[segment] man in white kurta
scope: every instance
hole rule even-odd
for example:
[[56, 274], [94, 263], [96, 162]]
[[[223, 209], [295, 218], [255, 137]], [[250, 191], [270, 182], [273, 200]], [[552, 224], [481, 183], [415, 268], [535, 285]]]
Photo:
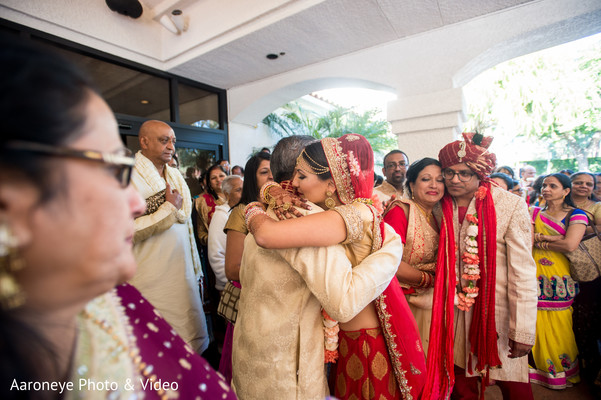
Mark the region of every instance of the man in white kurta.
[[[493, 206], [496, 223], [496, 241], [493, 245], [496, 250], [496, 279], [494, 283], [494, 319], [496, 331], [488, 331], [496, 343], [496, 350], [501, 363], [499, 367], [490, 369], [490, 377], [500, 386], [504, 399], [532, 399], [532, 393], [528, 378], [528, 361], [526, 356], [535, 342], [537, 307], [537, 287], [536, 266], [532, 257], [532, 240], [530, 219], [526, 205], [522, 198], [491, 184], [492, 205], [484, 202], [483, 208]], [[481, 180], [486, 180], [494, 166], [495, 156], [486, 150], [492, 139], [488, 138], [473, 142], [470, 134], [464, 134], [465, 140], [451, 143], [440, 151], [439, 158], [443, 168], [446, 190], [452, 197], [452, 214], [456, 248], [456, 259], [455, 272], [457, 279], [457, 290], [461, 295], [468, 283], [464, 275], [464, 262], [461, 257], [466, 251], [466, 236], [471, 223], [465, 215], [476, 215], [476, 192], [484, 199], [488, 190], [481, 185]], [[471, 352], [472, 346], [469, 335], [475, 315], [473, 304], [467, 312], [455, 306], [454, 315], [455, 339], [454, 343], [455, 383], [453, 394], [457, 398], [478, 399], [478, 383], [476, 367], [477, 356]], [[489, 238], [485, 237], [485, 246]], [[481, 260], [480, 269], [484, 268]]]
[[[233, 342], [233, 385], [239, 398], [243, 400], [296, 399], [324, 399], [329, 393], [327, 385], [324, 361], [324, 331], [321, 313], [322, 306], [333, 319], [347, 322], [384, 291], [394, 276], [402, 254], [402, 242], [393, 229], [387, 226], [385, 235], [386, 239], [381, 250], [371, 255], [353, 269], [341, 245], [319, 248], [272, 250], [260, 248], [250, 234], [246, 237], [240, 273], [242, 288]], [[304, 146], [299, 147], [295, 136], [281, 140], [274, 150], [270, 164], [275, 178], [282, 176], [278, 170], [280, 158], [290, 161], [286, 173], [289, 180], [292, 174], [296, 158]], [[320, 211], [319, 207], [312, 205], [311, 213]], [[271, 207], [267, 212], [275, 219]]]
[[226, 197], [227, 201], [225, 204], [217, 205], [209, 225], [207, 245], [209, 263], [215, 275], [216, 280], [215, 287], [218, 291], [223, 291], [228, 281], [225, 271], [225, 257], [227, 238], [224, 228], [228, 220], [232, 207], [239, 203], [241, 197], [241, 193], [243, 181], [241, 177], [236, 175], [230, 175], [223, 180], [222, 185], [222, 190]]
[[196, 246], [190, 217], [192, 208], [190, 193], [184, 179], [177, 169], [166, 166], [175, 151], [175, 134], [168, 124], [158, 121], [146, 121], [140, 129], [139, 136], [141, 149], [136, 155], [136, 161], [131, 183], [147, 202], [147, 212], [135, 220], [134, 253], [138, 266], [137, 272], [130, 282], [147, 298], [184, 340], [199, 354], [207, 349], [209, 342], [198, 282], [202, 274], [201, 266]]

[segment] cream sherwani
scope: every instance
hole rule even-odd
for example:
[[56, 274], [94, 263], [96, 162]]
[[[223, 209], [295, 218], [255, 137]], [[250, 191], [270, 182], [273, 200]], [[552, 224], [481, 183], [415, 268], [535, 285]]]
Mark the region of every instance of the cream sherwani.
[[[499, 357], [503, 367], [490, 370], [490, 377], [496, 380], [505, 381], [528, 382], [528, 363], [527, 356], [519, 358], [508, 358], [509, 352], [508, 339], [530, 345], [534, 345], [537, 313], [537, 285], [536, 266], [532, 256], [532, 246], [531, 225], [527, 206], [522, 198], [502, 189], [492, 186], [492, 193], [496, 211], [497, 231], [495, 319], [498, 336], [497, 344]], [[473, 306], [467, 314], [455, 308], [455, 334], [454, 357], [455, 364], [463, 368], [467, 367], [470, 344], [468, 339], [473, 313]], [[460, 256], [465, 250], [464, 240], [469, 223], [466, 218], [460, 226], [458, 221], [457, 206], [454, 204], [454, 223], [457, 243], [461, 247], [457, 257], [456, 271], [458, 279], [461, 275], [459, 270]], [[467, 214], [475, 214], [475, 198], [468, 207]], [[475, 373], [476, 356], [472, 356], [472, 369]], [[466, 280], [461, 280], [462, 287], [466, 285]], [[466, 375], [470, 375], [466, 369]]]
[[398, 190], [392, 185], [386, 181], [381, 184], [373, 189], [373, 194], [377, 194], [378, 198], [382, 203], [386, 202], [390, 199], [392, 195], [396, 195], [397, 200], [403, 198], [403, 190]]
[[[269, 250], [258, 247], [253, 236], [249, 234], [246, 239], [240, 273], [242, 288], [233, 342], [233, 385], [239, 398], [243, 400], [296, 399], [324, 399], [328, 394], [324, 362], [324, 336], [322, 319], [320, 310], [322, 305], [332, 318], [341, 321], [348, 321], [385, 290], [393, 277], [400, 262], [402, 251], [401, 238], [386, 224], [385, 242], [381, 250], [369, 256], [359, 265], [353, 269], [345, 254], [345, 248], [341, 245], [327, 247], [278, 250]], [[312, 204], [313, 211], [319, 208]]]
[[[141, 216], [135, 220], [134, 253], [138, 266], [135, 276], [130, 281], [152, 304], [183, 339], [187, 343], [199, 354], [206, 350], [209, 344], [209, 339], [200, 294], [198, 281], [202, 272], [190, 218], [192, 204], [189, 190], [182, 175], [176, 169], [166, 166], [165, 175], [169, 184], [183, 196], [183, 206], [179, 211], [171, 203], [166, 201], [152, 214]], [[136, 155], [136, 163], [132, 177], [132, 184], [143, 198], [147, 199], [166, 187], [165, 181], [160, 175], [150, 160], [139, 152]]]

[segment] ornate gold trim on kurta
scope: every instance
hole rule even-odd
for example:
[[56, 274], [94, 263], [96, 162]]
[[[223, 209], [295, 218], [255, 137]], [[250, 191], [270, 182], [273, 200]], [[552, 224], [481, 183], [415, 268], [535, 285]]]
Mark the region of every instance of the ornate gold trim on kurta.
[[142, 215], [147, 215], [155, 213], [159, 208], [166, 200], [166, 193], [165, 188], [157, 193], [151, 196], [146, 199], [146, 212]]

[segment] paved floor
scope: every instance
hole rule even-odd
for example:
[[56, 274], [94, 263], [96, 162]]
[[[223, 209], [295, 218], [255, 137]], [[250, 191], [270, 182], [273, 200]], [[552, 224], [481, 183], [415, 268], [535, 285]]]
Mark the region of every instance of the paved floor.
[[[589, 386], [585, 383], [579, 383], [570, 388], [562, 390], [551, 390], [536, 384], [532, 384], [533, 394], [535, 400], [598, 400], [599, 398], [594, 396]], [[485, 400], [502, 400], [501, 390], [496, 386], [492, 386], [486, 389], [485, 396]]]

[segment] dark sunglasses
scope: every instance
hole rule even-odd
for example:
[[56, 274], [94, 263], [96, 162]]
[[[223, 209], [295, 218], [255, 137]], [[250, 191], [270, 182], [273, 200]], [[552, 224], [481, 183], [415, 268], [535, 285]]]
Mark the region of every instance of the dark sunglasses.
[[121, 150], [123, 154], [118, 154], [102, 152], [91, 150], [79, 150], [63, 147], [59, 147], [38, 143], [22, 141], [11, 141], [6, 144], [7, 148], [18, 151], [33, 152], [48, 155], [61, 157], [76, 158], [99, 162], [111, 166], [115, 173], [115, 177], [122, 187], [126, 188], [130, 183], [132, 171], [135, 161], [131, 151], [125, 147]]

